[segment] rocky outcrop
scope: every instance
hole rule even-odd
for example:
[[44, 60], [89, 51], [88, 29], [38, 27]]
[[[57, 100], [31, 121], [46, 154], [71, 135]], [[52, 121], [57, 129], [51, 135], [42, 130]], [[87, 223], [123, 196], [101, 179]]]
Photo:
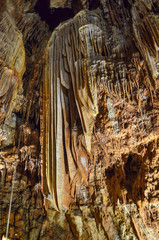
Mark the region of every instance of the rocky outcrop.
[[[158, 53], [159, 49], [159, 5], [157, 0], [150, 1], [146, 0], [138, 1], [123, 0], [107, 1], [52, 1], [20, 1], [7, 1], [0, 5], [0, 32], [1, 36], [0, 61], [0, 149], [0, 237], [5, 236], [10, 198], [11, 189], [14, 183], [12, 206], [9, 229], [9, 239], [45, 239], [100, 239], [138, 239], [142, 240], [153, 239], [158, 239], [159, 229], [159, 203], [158, 199], [159, 191], [158, 183], [159, 173], [158, 161], [159, 157], [159, 71]], [[58, 9], [71, 10], [76, 15], [50, 31], [46, 23], [42, 21], [38, 13], [40, 4], [50, 14], [48, 19], [53, 19], [58, 13]]]
[[1, 124], [7, 117], [7, 115], [10, 115], [13, 109], [13, 105], [14, 99], [17, 94], [18, 88], [20, 89], [22, 84], [22, 77], [24, 73], [25, 69], [25, 52], [23, 43], [22, 39], [22, 35], [14, 23], [12, 18], [8, 13], [7, 11], [1, 12], [0, 31], [1, 38], [0, 39], [1, 43], [0, 56], [0, 87], [1, 91], [0, 96], [0, 118]]

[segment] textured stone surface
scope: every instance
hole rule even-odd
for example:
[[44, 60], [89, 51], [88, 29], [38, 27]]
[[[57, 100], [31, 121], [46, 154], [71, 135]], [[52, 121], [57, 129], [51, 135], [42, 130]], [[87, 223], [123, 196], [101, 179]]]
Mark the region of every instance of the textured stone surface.
[[66, 0], [56, 0], [58, 1], [54, 0], [50, 0], [50, 8], [63, 8], [65, 6]]
[[8, 13], [9, 12], [5, 11], [0, 13], [0, 36], [1, 34], [0, 41], [0, 46], [1, 44], [0, 53], [0, 90], [1, 88], [0, 97], [0, 122], [2, 123], [8, 115], [10, 115], [12, 111], [15, 104], [15, 100], [17, 93], [17, 91], [21, 88], [22, 82], [22, 77], [24, 73], [25, 69], [25, 52], [23, 43], [22, 39], [22, 35], [16, 26], [12, 18]]
[[25, 240], [74, 239], [110, 240], [123, 239], [157, 240], [159, 233], [159, 164], [159, 68], [158, 56], [159, 46], [159, 4], [157, 0], [129, 1], [125, 0], [91, 1], [48, 1], [48, 6], [59, 8], [71, 8], [76, 13], [75, 17], [61, 24], [51, 32], [46, 24], [34, 10], [35, 4], [40, 1], [27, 1], [19, 0], [0, 3], [0, 32], [1, 36], [0, 61], [0, 218], [0, 238], [5, 235], [8, 214], [10, 195], [15, 166], [16, 173], [9, 232], [9, 239]]

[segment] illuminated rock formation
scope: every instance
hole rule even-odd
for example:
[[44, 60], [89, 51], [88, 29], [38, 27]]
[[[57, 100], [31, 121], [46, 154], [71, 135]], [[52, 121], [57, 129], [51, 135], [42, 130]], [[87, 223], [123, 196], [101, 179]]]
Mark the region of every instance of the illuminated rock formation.
[[23, 43], [22, 39], [22, 35], [14, 23], [13, 20], [6, 11], [5, 11], [1, 13], [0, 28], [0, 46], [1, 44], [0, 51], [0, 122], [3, 122], [6, 117], [12, 112], [13, 108], [13, 101], [17, 94], [17, 89], [21, 87], [22, 83], [22, 77], [24, 73], [25, 69], [25, 52]]
[[156, 85], [156, 80], [158, 76], [156, 60], [158, 63], [158, 54], [159, 48], [158, 50], [159, 42], [159, 30], [158, 32], [159, 25], [159, 21], [158, 14], [154, 13], [152, 13], [153, 4], [149, 1], [136, 1], [133, 6], [132, 8], [132, 12], [133, 28], [136, 44], [141, 53], [147, 67], [151, 75], [151, 79], [150, 79], [154, 86]]
[[145, 240], [149, 239], [158, 240], [159, 206], [159, 186], [158, 182], [159, 174], [159, 60], [158, 56], [159, 46], [159, 5], [158, 0], [71, 0], [56, 1], [46, 0], [9, 0], [0, 2], [0, 125], [0, 237], [5, 236], [14, 169], [17, 165], [9, 229], [9, 239], [37, 240], [60, 239], [70, 240], [77, 239], [104, 240], [133, 239]]
[[42, 167], [44, 193], [52, 195], [53, 201], [53, 206], [57, 209], [61, 210], [64, 206], [68, 208], [70, 191], [69, 180], [72, 182], [78, 169], [84, 168], [84, 172], [88, 171], [86, 166], [88, 165], [87, 159], [83, 158], [84, 162], [83, 164], [78, 154], [77, 139], [82, 130], [84, 134], [87, 151], [90, 153], [91, 149], [91, 136], [95, 118], [98, 112], [97, 101], [97, 81], [98, 61], [102, 59], [104, 61], [106, 56], [101, 55], [106, 52], [106, 47], [103, 40], [104, 36], [102, 29], [100, 12], [90, 12], [86, 11], [80, 13], [73, 19], [58, 27], [54, 32], [48, 44], [43, 89], [44, 102], [43, 111], [44, 124], [43, 133], [43, 146]]
[[[141, 86], [145, 84], [145, 91], [151, 91], [149, 97], [151, 98], [152, 90], [157, 80], [157, 66], [156, 62], [158, 41], [158, 32], [157, 28], [158, 24], [157, 16], [153, 15], [153, 23], [156, 27], [154, 29], [149, 20], [149, 25], [154, 32], [154, 38], [151, 32], [152, 42], [143, 42], [142, 38], [146, 39], [149, 34], [145, 32], [146, 36], [142, 36], [144, 30], [141, 28], [145, 21], [141, 19], [135, 20], [141, 16], [140, 11], [146, 11], [146, 6], [142, 3], [137, 5], [139, 9], [133, 5], [132, 10], [134, 34], [137, 41], [137, 46], [141, 50], [141, 54], [134, 48], [132, 38], [130, 35], [130, 27], [118, 19], [114, 22], [116, 26], [112, 27], [107, 27], [103, 18], [101, 10], [80, 12], [75, 18], [57, 27], [53, 33], [46, 50], [47, 54], [44, 78], [43, 93], [43, 141], [42, 162], [43, 190], [46, 196], [52, 199], [53, 207], [58, 210], [64, 210], [68, 209], [71, 199], [71, 185], [74, 181], [75, 176], [80, 174], [80, 178], [84, 180], [87, 187], [88, 169], [88, 157], [83, 157], [80, 151], [82, 144], [87, 150], [84, 155], [91, 154], [91, 140], [93, 127], [98, 113], [97, 92], [97, 88], [100, 89], [102, 85], [105, 85], [105, 93], [108, 115], [112, 125], [113, 131], [116, 137], [121, 131], [114, 107], [115, 102], [122, 103], [125, 105], [132, 106], [135, 99], [140, 116], [143, 117], [143, 111], [141, 95]], [[85, 143], [81, 142], [82, 131], [85, 138]], [[122, 20], [126, 19], [126, 12], [123, 11]], [[148, 11], [144, 19], [149, 19]], [[114, 19], [112, 14], [109, 21]], [[111, 31], [111, 43], [109, 37]], [[149, 48], [145, 49], [147, 43]], [[117, 56], [121, 60], [116, 60]], [[149, 64], [146, 63], [149, 58]]]

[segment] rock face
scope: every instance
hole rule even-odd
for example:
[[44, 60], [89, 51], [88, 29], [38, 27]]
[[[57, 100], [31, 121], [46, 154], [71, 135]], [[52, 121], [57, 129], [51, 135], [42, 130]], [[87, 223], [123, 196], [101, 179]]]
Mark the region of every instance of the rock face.
[[[0, 3], [0, 118], [0, 238], [5, 235], [7, 223], [11, 189], [14, 182], [13, 197], [9, 229], [9, 239], [25, 240], [72, 239], [112, 240], [123, 239], [157, 240], [159, 235], [159, 167], [158, 163], [159, 157], [159, 60], [158, 56], [159, 46], [159, 4], [157, 0], [139, 0], [132, 1], [128, 0], [64, 1], [16, 1], [12, 0]], [[45, 9], [47, 22], [49, 16], [50, 21], [58, 17], [60, 25], [51, 31], [53, 24], [47, 25], [38, 14], [39, 6]], [[64, 22], [60, 20], [61, 8], [66, 12], [71, 9], [75, 16]]]
[[8, 13], [7, 11], [3, 11], [5, 12], [1, 13], [0, 32], [1, 37], [0, 39], [1, 43], [0, 56], [0, 70], [1, 68], [0, 75], [0, 100], [0, 110], [0, 121], [3, 122], [7, 116], [8, 115], [10, 115], [13, 109], [13, 104], [14, 98], [17, 94], [17, 88], [20, 88], [22, 80], [22, 77], [24, 73], [25, 69], [25, 52], [23, 43], [22, 39], [22, 35], [14, 23], [13, 19], [12, 18]]

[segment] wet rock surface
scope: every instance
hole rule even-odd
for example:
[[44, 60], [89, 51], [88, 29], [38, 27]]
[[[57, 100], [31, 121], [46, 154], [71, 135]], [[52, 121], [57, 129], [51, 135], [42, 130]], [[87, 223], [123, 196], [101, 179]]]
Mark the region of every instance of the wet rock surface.
[[[78, 239], [109, 240], [124, 239], [157, 240], [159, 233], [159, 164], [159, 64], [158, 60], [159, 38], [159, 6], [158, 1], [129, 1], [125, 0], [117, 1], [82, 1], [27, 1], [20, 0], [0, 2], [0, 33], [1, 37], [0, 60], [0, 211], [0, 238], [5, 235], [7, 223], [11, 189], [14, 181], [13, 201], [10, 218], [9, 239], [21, 240]], [[50, 18], [41, 15], [40, 6], [49, 12]], [[58, 16], [54, 24], [48, 25], [48, 19], [52, 19]], [[67, 19], [60, 17], [60, 13], [66, 10]]]

